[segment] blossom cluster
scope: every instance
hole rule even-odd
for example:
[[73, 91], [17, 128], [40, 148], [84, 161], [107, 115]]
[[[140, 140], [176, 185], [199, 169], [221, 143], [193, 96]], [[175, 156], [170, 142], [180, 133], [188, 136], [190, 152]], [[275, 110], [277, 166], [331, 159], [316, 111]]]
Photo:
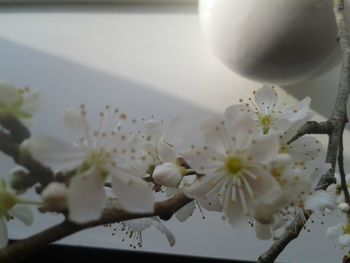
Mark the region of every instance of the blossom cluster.
[[[248, 222], [254, 226], [258, 238], [269, 239], [275, 236], [276, 229], [284, 226], [293, 216], [302, 211], [334, 211], [339, 194], [334, 194], [334, 189], [314, 191], [318, 179], [330, 169], [329, 165], [321, 162], [320, 157], [322, 146], [318, 140], [311, 136], [303, 136], [294, 140], [294, 136], [300, 127], [313, 117], [309, 107], [311, 99], [307, 97], [294, 105], [288, 106], [284, 101], [280, 102], [274, 87], [265, 84], [247, 100], [240, 99], [238, 104], [229, 106], [222, 115], [208, 117], [201, 122], [201, 129], [204, 140], [204, 145], [187, 147], [182, 145], [182, 134], [185, 127], [185, 117], [180, 114], [173, 117], [170, 123], [166, 124], [153, 118], [145, 122], [142, 132], [136, 134], [127, 131], [125, 127], [127, 115], [108, 106], [101, 112], [98, 125], [92, 125], [85, 105], [75, 108], [65, 109], [63, 123], [72, 138], [71, 142], [44, 135], [34, 135], [21, 143], [21, 154], [28, 154], [42, 165], [51, 169], [58, 179], [48, 184], [42, 192], [39, 204], [45, 211], [66, 212], [69, 220], [80, 224], [99, 219], [106, 207], [110, 206], [112, 199], [114, 206], [133, 213], [148, 214], [154, 212], [155, 197], [163, 192], [168, 198], [178, 193], [183, 193], [194, 200], [175, 212], [176, 218], [182, 222], [191, 216], [195, 208], [221, 212], [232, 228]], [[39, 108], [39, 95], [29, 95], [29, 90], [19, 91], [13, 87], [5, 84], [0, 87], [0, 115], [10, 114], [20, 120], [28, 121]], [[4, 237], [6, 232], [5, 223], [13, 215], [27, 223], [31, 222], [26, 213], [17, 213], [17, 205], [34, 203], [19, 198], [1, 185], [0, 190], [0, 237]], [[142, 231], [153, 225], [167, 237], [171, 246], [176, 241], [171, 233], [157, 217], [121, 222], [117, 228], [131, 235], [138, 245], [142, 244]], [[7, 236], [1, 240], [0, 245], [5, 247]]]

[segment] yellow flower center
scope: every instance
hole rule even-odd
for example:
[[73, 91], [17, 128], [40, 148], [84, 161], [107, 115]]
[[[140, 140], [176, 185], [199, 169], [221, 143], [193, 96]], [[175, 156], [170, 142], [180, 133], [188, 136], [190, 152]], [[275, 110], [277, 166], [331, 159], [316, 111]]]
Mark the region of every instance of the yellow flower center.
[[269, 115], [264, 115], [259, 118], [260, 124], [262, 127], [264, 135], [265, 134], [267, 134], [272, 124], [272, 117]]
[[279, 152], [280, 153], [289, 153], [289, 150], [288, 145], [281, 145]]
[[100, 148], [92, 154], [89, 161], [91, 164], [95, 164], [97, 166], [101, 166], [105, 165], [108, 160], [110, 156], [110, 153], [103, 148]]
[[83, 163], [80, 167], [77, 172], [77, 174], [83, 173], [87, 171], [93, 166], [97, 167], [100, 171], [100, 175], [104, 178], [108, 177], [108, 171], [106, 171], [104, 167], [110, 160], [110, 156], [111, 154], [106, 150], [104, 148], [100, 148], [92, 153], [88, 160]]
[[243, 168], [243, 163], [239, 158], [233, 157], [231, 157], [227, 159], [225, 165], [226, 170], [228, 171], [230, 175], [232, 175], [236, 176]]
[[4, 214], [5, 213], [13, 207], [18, 201], [17, 197], [13, 194], [3, 189], [0, 189], [0, 214]]
[[350, 224], [349, 224], [342, 226], [343, 233], [346, 234], [350, 234]]

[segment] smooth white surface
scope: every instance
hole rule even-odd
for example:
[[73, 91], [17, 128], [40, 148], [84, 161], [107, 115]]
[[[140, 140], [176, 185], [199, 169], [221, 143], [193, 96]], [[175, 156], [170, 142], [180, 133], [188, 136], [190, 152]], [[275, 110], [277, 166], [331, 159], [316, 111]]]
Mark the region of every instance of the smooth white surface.
[[213, 51], [226, 66], [241, 75], [262, 82], [277, 84], [286, 84], [297, 83], [317, 74], [325, 68], [329, 68], [340, 57], [336, 40], [337, 34], [332, 1], [326, 0], [274, 0], [247, 0], [243, 1], [237, 0], [199, 0], [199, 12], [201, 27], [209, 44]]
[[[44, 98], [44, 105], [37, 118], [37, 124], [33, 129], [34, 134], [54, 134], [58, 136], [68, 138], [62, 126], [63, 109], [68, 106], [77, 106], [81, 103], [85, 103], [91, 115], [97, 116], [106, 104], [117, 107], [129, 115], [138, 119], [137, 125], [141, 126], [140, 118], [148, 118], [152, 115], [166, 121], [175, 113], [182, 112], [188, 116], [188, 122], [185, 140], [188, 144], [197, 143], [201, 140], [198, 134], [198, 123], [203, 116], [223, 111], [226, 106], [238, 102], [239, 98], [247, 98], [261, 84], [241, 78], [230, 71], [217, 60], [207, 48], [201, 34], [198, 22], [197, 10], [196, 6], [151, 6], [125, 6], [121, 7], [108, 5], [92, 7], [38, 7], [9, 7], [0, 9], [0, 78], [21, 85], [27, 85], [34, 89], [41, 90]], [[205, 213], [206, 220], [202, 220], [197, 210], [195, 214], [187, 223], [180, 223], [173, 219], [165, 223], [175, 234], [177, 240], [174, 248], [169, 248], [164, 237], [154, 229], [145, 230], [143, 250], [223, 258], [246, 259], [255, 260], [271, 243], [257, 240], [252, 229], [233, 229], [217, 215]], [[316, 217], [310, 233], [303, 232], [297, 242], [291, 243], [279, 259], [284, 262], [339, 262], [345, 251], [335, 248], [333, 242], [325, 237], [325, 226], [319, 225], [319, 221]], [[313, 99], [312, 106], [320, 120], [329, 115], [334, 102], [339, 71], [339, 67], [328, 74], [292, 87], [284, 88], [290, 96], [288, 100], [292, 103], [294, 95], [298, 99], [308, 95]], [[68, 237], [60, 242], [72, 244], [118, 248], [129, 248], [104, 228], [98, 228]], [[10, 223], [10, 236], [15, 237], [24, 237], [33, 232], [46, 228], [58, 219], [47, 215], [40, 217], [31, 229], [14, 222]], [[1, 156], [1, 172], [6, 173], [11, 166], [5, 157]], [[345, 145], [349, 145], [349, 131], [346, 130]], [[349, 151], [345, 157], [349, 164]], [[326, 138], [322, 136], [324, 143]]]

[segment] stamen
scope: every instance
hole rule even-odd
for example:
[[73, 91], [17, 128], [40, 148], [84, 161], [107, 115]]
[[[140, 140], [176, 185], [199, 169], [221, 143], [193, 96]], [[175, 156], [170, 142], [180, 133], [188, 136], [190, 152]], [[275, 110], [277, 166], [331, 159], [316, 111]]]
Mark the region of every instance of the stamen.
[[245, 179], [243, 175], [241, 178], [246, 188], [249, 195], [252, 199], [255, 199], [256, 197], [249, 183], [246, 178]]
[[239, 194], [243, 208], [244, 213], [247, 217], [249, 214], [248, 209], [245, 197], [243, 191], [241, 187], [238, 188]]

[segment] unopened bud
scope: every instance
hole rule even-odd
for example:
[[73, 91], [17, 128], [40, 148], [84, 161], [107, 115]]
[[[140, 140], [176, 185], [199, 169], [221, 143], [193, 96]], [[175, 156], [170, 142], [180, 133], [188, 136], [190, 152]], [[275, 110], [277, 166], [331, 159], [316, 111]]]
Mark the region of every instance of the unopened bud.
[[11, 188], [15, 190], [17, 193], [21, 193], [25, 192], [28, 188], [32, 187], [36, 182], [36, 180], [27, 172], [23, 170], [18, 170], [13, 173], [11, 178], [10, 180], [10, 184]]
[[42, 195], [43, 200], [45, 209], [49, 211], [61, 211], [67, 208], [67, 195], [68, 191], [67, 187], [63, 184], [55, 182], [52, 182], [43, 190]]
[[170, 163], [166, 163], [159, 165], [154, 169], [153, 176], [154, 181], [158, 184], [169, 187], [177, 187], [182, 178], [182, 175], [178, 165], [168, 162]]

